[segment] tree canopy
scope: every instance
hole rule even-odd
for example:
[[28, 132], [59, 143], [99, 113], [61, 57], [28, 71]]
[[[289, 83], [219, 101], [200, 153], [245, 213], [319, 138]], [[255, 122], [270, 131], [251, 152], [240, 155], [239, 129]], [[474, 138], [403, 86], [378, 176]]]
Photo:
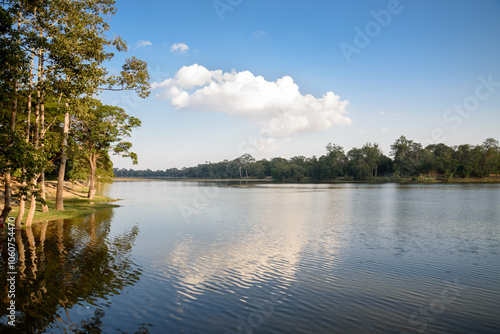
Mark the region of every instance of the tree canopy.
[[[115, 153], [137, 159], [136, 155], [130, 151], [131, 144], [122, 138], [129, 136], [132, 128], [140, 125], [138, 119], [127, 115], [122, 109], [110, 106], [89, 107], [92, 103], [99, 105], [95, 98], [104, 90], [118, 91], [133, 90], [143, 99], [149, 95], [149, 76], [145, 62], [133, 56], [126, 59], [119, 74], [111, 75], [105, 64], [114, 57], [113, 51], [127, 51], [126, 43], [119, 37], [108, 38], [109, 19], [116, 11], [114, 0], [3, 0], [0, 6], [0, 121], [0, 139], [2, 146], [0, 153], [0, 174], [4, 177], [5, 195], [2, 216], [6, 217], [10, 211], [13, 198], [18, 198], [20, 209], [15, 223], [18, 229], [23, 218], [25, 202], [29, 200], [30, 204], [26, 225], [31, 225], [37, 200], [41, 201], [43, 210], [48, 210], [45, 199], [45, 174], [57, 170], [58, 179], [55, 210], [63, 210], [63, 185], [68, 167], [78, 168], [78, 160], [83, 152], [92, 152], [95, 162], [89, 170], [88, 178], [91, 185], [98, 165], [110, 174], [112, 165], [108, 154]], [[93, 127], [91, 134], [84, 139], [83, 124]], [[11, 185], [12, 175], [23, 184], [15, 190]], [[104, 117], [102, 122], [95, 121], [100, 115]], [[91, 149], [88, 145], [90, 138], [94, 142]], [[80, 148], [71, 150], [72, 145]]]
[[411, 179], [422, 175], [440, 177], [446, 181], [450, 180], [454, 177], [462, 178], [473, 177], [482, 178], [494, 174], [500, 174], [500, 148], [497, 140], [490, 138], [486, 139], [482, 145], [461, 145], [451, 147], [441, 143], [430, 145], [425, 148], [420, 144], [401, 136], [394, 143], [391, 147], [391, 157], [384, 155], [377, 143], [366, 143], [362, 148], [353, 148], [346, 153], [342, 147], [331, 143], [326, 146], [326, 153], [318, 158], [314, 156], [310, 158], [299, 156], [288, 159], [277, 157], [270, 160], [265, 159], [257, 160], [247, 154], [233, 160], [225, 160], [217, 163], [207, 162], [196, 166], [179, 169], [175, 168], [154, 171], [150, 170], [114, 169], [115, 177], [141, 177], [211, 179], [270, 178], [279, 181], [300, 181], [306, 179], [313, 181], [325, 181], [339, 179], [368, 180], [381, 176], [391, 176], [394, 181], [403, 178]]

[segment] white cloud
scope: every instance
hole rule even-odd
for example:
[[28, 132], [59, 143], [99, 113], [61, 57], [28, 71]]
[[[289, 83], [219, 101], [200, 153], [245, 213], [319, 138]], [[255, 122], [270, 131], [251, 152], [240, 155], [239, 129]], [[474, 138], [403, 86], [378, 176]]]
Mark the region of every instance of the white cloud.
[[381, 116], [385, 115], [385, 111], [382, 111], [378, 114], [381, 115], [383, 115]]
[[332, 92], [325, 93], [321, 98], [317, 98], [310, 94], [302, 95], [297, 84], [288, 75], [274, 81], [267, 81], [261, 76], [256, 76], [249, 71], [236, 72], [235, 70], [225, 73], [221, 70], [211, 71], [201, 65], [195, 64], [190, 66], [184, 66], [177, 72], [174, 78], [170, 78], [160, 83], [153, 83], [151, 88], [164, 90], [157, 97], [170, 100], [171, 104], [178, 109], [190, 109], [202, 111], [214, 111], [241, 117], [251, 122], [259, 124], [263, 133], [269, 138], [287, 138], [296, 133], [307, 131], [328, 129], [334, 125], [343, 125], [350, 124], [351, 120], [344, 114], [349, 101], [343, 100]]
[[386, 133], [390, 130], [387, 128], [382, 128], [380, 131], [382, 134]]
[[187, 54], [189, 50], [189, 47], [184, 43], [176, 43], [171, 46], [171, 52], [177, 52], [181, 54]]
[[141, 40], [136, 43], [136, 48], [138, 48], [146, 46], [150, 46], [153, 44], [149, 41], [143, 41]]
[[254, 38], [260, 39], [263, 38], [267, 36], [267, 33], [264, 31], [257, 31], [259, 32], [253, 32], [252, 35]]

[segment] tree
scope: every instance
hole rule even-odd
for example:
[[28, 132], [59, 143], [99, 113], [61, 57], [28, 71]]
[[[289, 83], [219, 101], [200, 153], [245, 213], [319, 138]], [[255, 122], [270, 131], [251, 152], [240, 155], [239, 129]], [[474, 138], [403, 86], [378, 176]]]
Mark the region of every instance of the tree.
[[433, 144], [426, 147], [426, 150], [430, 151], [433, 155], [433, 163], [432, 161], [433, 168], [437, 173], [444, 176], [445, 180], [450, 181], [453, 177], [456, 172], [457, 162], [454, 156], [454, 149], [442, 143], [437, 144]]
[[313, 158], [308, 159], [308, 161], [307, 174], [314, 180], [320, 180], [321, 178], [321, 167], [320, 163], [316, 157], [316, 156], [311, 157]]
[[264, 179], [266, 177], [265, 170], [265, 165], [263, 160], [259, 160], [261, 161], [257, 161], [253, 164], [252, 165], [252, 171], [256, 178], [260, 179]]
[[348, 158], [347, 171], [355, 180], [359, 180], [366, 179], [372, 176], [373, 171], [371, 166], [369, 165], [363, 149], [353, 148], [347, 154]]
[[273, 161], [274, 168], [272, 170], [272, 179], [279, 181], [299, 181], [303, 179], [305, 171], [304, 167], [294, 163], [290, 163], [282, 158], [274, 158]]
[[103, 62], [112, 58], [114, 54], [106, 51], [106, 47], [114, 46], [118, 51], [126, 51], [126, 45], [119, 37], [112, 39], [107, 38], [105, 32], [110, 28], [104, 18], [115, 13], [114, 1], [110, 0], [95, 1], [91, 0], [74, 1], [57, 8], [62, 19], [58, 19], [59, 31], [63, 32], [55, 34], [54, 44], [59, 51], [55, 55], [57, 68], [56, 75], [61, 78], [58, 82], [61, 87], [61, 92], [66, 98], [66, 109], [63, 130], [63, 139], [56, 197], [56, 210], [63, 210], [63, 187], [65, 167], [67, 156], [67, 142], [69, 127], [70, 112], [77, 116], [78, 108], [70, 108], [71, 104], [75, 104], [82, 96], [91, 97], [99, 91], [104, 89], [113, 90], [135, 90], [143, 98], [149, 95], [149, 76], [146, 63], [133, 57], [126, 61], [119, 76], [107, 76], [107, 70], [102, 66]]
[[378, 164], [377, 175], [384, 175], [385, 173], [392, 172], [394, 168], [392, 159], [384, 155], [382, 155]]
[[420, 157], [421, 165], [420, 163], [419, 173], [425, 174], [429, 174], [435, 171], [434, 170], [435, 165], [434, 164], [435, 160], [434, 155], [431, 151], [426, 148], [427, 149], [422, 149], [420, 153]]
[[1, 136], [6, 136], [12, 139], [7, 146], [3, 146], [3, 150], [4, 157], [0, 172], [4, 175], [4, 184], [5, 190], [4, 207], [2, 211], [1, 217], [6, 219], [11, 209], [12, 194], [11, 179], [11, 172], [20, 166], [13, 163], [12, 157], [7, 153], [17, 148], [11, 145], [17, 145], [22, 142], [17, 139], [16, 124], [17, 120], [19, 93], [19, 86], [26, 77], [26, 70], [28, 61], [22, 48], [21, 37], [21, 23], [23, 19], [23, 13], [20, 7], [13, 1], [6, 1], [0, 8], [0, 31], [1, 35], [0, 44], [0, 97], [2, 112], [2, 124], [10, 124], [10, 127], [4, 126], [0, 126]]
[[382, 152], [379, 147], [378, 143], [373, 144], [369, 143], [366, 143], [362, 148], [361, 150], [366, 163], [370, 168], [370, 175], [373, 176], [377, 177], [378, 175], [378, 165], [380, 161], [382, 156]]
[[327, 177], [328, 179], [332, 179], [342, 175], [346, 159], [346, 156], [344, 152], [343, 147], [333, 144], [329, 143], [326, 147], [327, 151], [327, 155], [323, 161], [325, 165]]
[[500, 149], [499, 142], [493, 138], [489, 138], [484, 141], [482, 146], [485, 153], [485, 171], [486, 175], [495, 174], [500, 174]]
[[72, 130], [78, 146], [80, 156], [83, 157], [88, 171], [88, 180], [89, 186], [88, 199], [94, 198], [95, 192], [96, 174], [99, 160], [109, 158], [108, 154], [111, 153], [132, 159], [134, 164], [137, 164], [137, 155], [130, 151], [132, 144], [124, 139], [129, 137], [133, 128], [139, 127], [141, 123], [139, 119], [129, 115], [121, 108], [102, 104], [99, 100], [91, 99], [85, 107], [86, 110], [81, 112], [81, 116], [74, 120], [74, 126]]
[[[45, 122], [45, 94], [59, 95], [59, 99], [64, 98], [63, 104], [68, 108], [70, 99], [77, 99], [84, 94], [91, 94], [105, 72], [99, 68], [99, 64], [110, 57], [110, 53], [104, 52], [105, 40], [103, 33], [108, 28], [103, 18], [114, 11], [112, 0], [93, 1], [89, 0], [48, 1], [44, 0], [23, 1], [5, 0], [1, 11], [10, 14], [10, 32], [5, 40], [14, 41], [19, 51], [15, 58], [19, 61], [12, 61], [11, 82], [13, 101], [11, 128], [16, 132], [16, 118], [21, 98], [25, 99], [26, 113], [21, 115], [27, 123], [18, 128], [26, 139], [27, 148], [37, 152], [40, 163], [28, 179], [26, 173], [30, 173], [25, 165], [20, 166], [22, 174], [23, 188], [28, 185], [31, 195], [31, 202], [26, 224], [31, 224], [38, 196], [37, 180], [40, 175], [43, 189], [44, 183], [44, 168], [48, 158], [44, 148], [44, 138], [47, 130]], [[17, 223], [22, 219], [26, 194], [20, 194], [21, 203]], [[65, 117], [63, 144], [67, 143], [67, 138], [69, 117]], [[64, 144], [60, 163], [64, 166], [66, 157]], [[10, 179], [10, 168], [4, 176]], [[43, 191], [41, 195], [42, 201], [44, 196]], [[43, 206], [44, 212], [48, 208]]]
[[247, 178], [249, 177], [248, 172], [248, 168], [250, 164], [255, 162], [255, 158], [253, 158], [250, 154], [246, 153], [247, 154], [244, 154], [237, 159], [237, 164], [239, 165], [240, 171], [240, 178], [242, 178], [241, 172], [241, 168], [243, 168], [245, 171], [246, 178]]
[[64, 105], [65, 107], [63, 129], [63, 137], [56, 195], [56, 210], [63, 210], [63, 188], [67, 158], [68, 140], [70, 128], [70, 114], [76, 115], [77, 110], [74, 106], [82, 95], [91, 96], [96, 92], [98, 87], [102, 84], [106, 71], [100, 64], [112, 57], [111, 53], [106, 52], [105, 47], [113, 44], [104, 34], [109, 28], [102, 15], [114, 14], [115, 10], [111, 1], [93, 2], [86, 0], [80, 2], [71, 1], [61, 6], [54, 6], [57, 14], [56, 24], [57, 30], [51, 30], [53, 51], [50, 56], [54, 59], [54, 68], [53, 75], [56, 79], [61, 96], [65, 99]]
[[398, 174], [403, 175], [412, 175], [419, 168], [420, 158], [420, 151], [422, 148], [421, 144], [412, 141], [407, 139], [403, 135], [399, 139], [398, 138], [392, 146], [391, 144], [391, 155], [394, 156], [394, 162], [395, 170]]
[[[0, 42], [0, 110], [3, 118], [10, 127], [1, 127], [0, 132], [7, 134], [13, 138], [4, 152], [9, 152], [2, 161], [0, 173], [5, 177], [5, 203], [2, 215], [6, 216], [11, 206], [12, 190], [10, 184], [11, 173], [16, 172], [22, 182], [20, 190], [14, 195], [20, 198], [20, 208], [15, 227], [19, 228], [27, 198], [31, 197], [30, 209], [26, 221], [27, 226], [31, 224], [37, 200], [41, 198], [43, 211], [49, 210], [45, 204], [44, 179], [45, 171], [55, 159], [60, 161], [56, 199], [56, 209], [63, 210], [63, 184], [65, 176], [71, 120], [78, 118], [80, 100], [90, 98], [102, 90], [134, 90], [143, 98], [149, 94], [149, 77], [146, 63], [134, 57], [127, 59], [119, 75], [109, 75], [103, 64], [112, 58], [114, 54], [107, 49], [114, 48], [119, 51], [126, 51], [126, 43], [119, 38], [108, 38], [106, 33], [109, 28], [107, 18], [116, 12], [113, 0], [72, 0], [58, 1], [36, 0], [28, 1], [4, 0], [0, 9], [0, 31], [2, 35]], [[57, 108], [51, 110], [53, 119], [47, 120], [46, 101], [56, 101]], [[19, 159], [11, 155], [22, 150], [32, 157], [31, 161]], [[58, 146], [45, 140], [46, 136], [60, 141]], [[61, 155], [54, 154], [54, 149], [58, 149]], [[23, 144], [18, 138], [26, 139]], [[61, 132], [61, 136], [52, 134]], [[102, 168], [106, 165], [103, 159]]]
[[455, 148], [454, 156], [457, 162], [457, 175], [463, 178], [469, 177], [473, 171], [473, 156], [470, 144], [466, 144], [464, 145], [460, 145]]

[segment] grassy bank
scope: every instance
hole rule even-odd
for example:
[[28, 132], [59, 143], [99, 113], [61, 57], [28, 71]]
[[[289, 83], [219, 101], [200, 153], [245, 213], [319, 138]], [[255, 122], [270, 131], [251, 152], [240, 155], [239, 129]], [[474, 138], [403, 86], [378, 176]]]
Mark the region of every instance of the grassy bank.
[[[108, 203], [113, 200], [103, 197], [91, 200], [79, 198], [72, 198], [64, 200], [64, 211], [58, 211], [54, 210], [55, 205], [55, 201], [47, 201], [49, 212], [43, 213], [41, 209], [41, 204], [37, 202], [37, 208], [34, 217], [34, 223], [49, 221], [60, 219], [66, 219], [87, 216], [96, 210], [106, 208], [118, 207], [119, 205]], [[14, 207], [8, 217], [17, 217], [19, 207]], [[23, 226], [26, 218], [29, 206], [29, 202], [28, 201], [23, 220]]]
[[[55, 192], [50, 190], [55, 189], [49, 181], [48, 183], [48, 191], [47, 204], [49, 208], [49, 212], [42, 213], [41, 202], [37, 201], [36, 209], [33, 222], [36, 223], [50, 221], [60, 219], [67, 219], [91, 215], [93, 211], [106, 208], [118, 207], [118, 205], [111, 203], [117, 201], [106, 197], [96, 195], [94, 199], [88, 199], [87, 194], [88, 188], [80, 185], [75, 185], [65, 181], [64, 198], [64, 211], [55, 211]], [[19, 210], [19, 205], [14, 205], [12, 211], [9, 213], [9, 217], [17, 217]], [[23, 227], [29, 210], [30, 202], [27, 200], [23, 220]]]

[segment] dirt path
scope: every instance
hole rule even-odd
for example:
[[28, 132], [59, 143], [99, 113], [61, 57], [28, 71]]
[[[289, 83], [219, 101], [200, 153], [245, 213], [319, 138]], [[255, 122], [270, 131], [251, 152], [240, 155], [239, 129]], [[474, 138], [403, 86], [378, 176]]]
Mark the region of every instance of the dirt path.
[[[86, 198], [87, 195], [83, 182], [77, 181], [73, 183], [69, 181], [64, 182], [63, 194], [64, 198]], [[56, 194], [57, 181], [45, 181], [46, 195], [47, 199], [54, 199]], [[0, 207], [4, 208], [3, 207], [4, 197], [5, 190], [3, 180], [0, 183]], [[12, 186], [16, 191], [21, 184], [17, 180], [12, 182]], [[18, 206], [18, 200], [13, 198], [13, 206]]]

